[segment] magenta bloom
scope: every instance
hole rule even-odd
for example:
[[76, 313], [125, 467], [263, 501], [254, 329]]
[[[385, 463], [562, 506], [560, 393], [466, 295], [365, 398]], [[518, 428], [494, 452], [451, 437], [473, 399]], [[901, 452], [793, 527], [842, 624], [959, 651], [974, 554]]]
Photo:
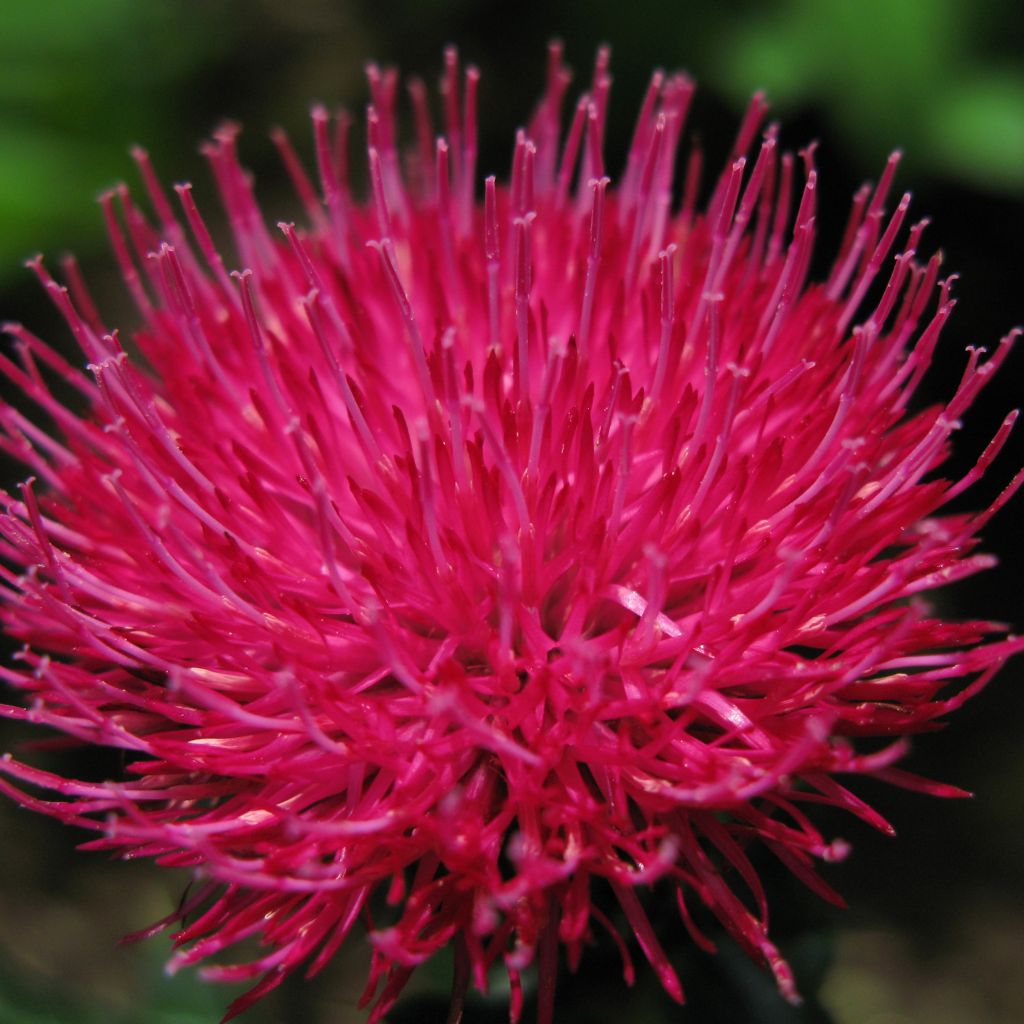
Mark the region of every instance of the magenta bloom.
[[[819, 803], [842, 807], [885, 831], [890, 826], [845, 785], [857, 773], [946, 796], [959, 792], [893, 768], [911, 735], [966, 701], [1021, 644], [995, 623], [939, 620], [918, 595], [989, 566], [976, 535], [1024, 478], [977, 516], [940, 511], [981, 476], [1010, 433], [1012, 413], [967, 476], [952, 483], [938, 475], [953, 430], [1011, 347], [969, 351], [961, 384], [945, 405], [919, 411], [910, 404], [954, 303], [937, 258], [919, 256], [924, 222], [904, 230], [909, 196], [886, 210], [897, 158], [856, 196], [845, 237], [825, 281], [810, 282], [817, 186], [812, 150], [782, 155], [757, 96], [706, 209], [695, 209], [700, 157], [691, 155], [679, 204], [672, 183], [692, 82], [682, 75], [653, 77], [619, 181], [605, 178], [603, 139], [609, 89], [606, 52], [563, 132], [569, 75], [553, 46], [546, 94], [515, 144], [509, 185], [488, 178], [477, 202], [476, 74], [448, 52], [442, 87], [445, 135], [435, 143], [423, 86], [411, 83], [418, 147], [401, 153], [396, 133], [397, 74], [371, 67], [367, 200], [349, 191], [347, 119], [313, 111], [318, 190], [285, 137], [276, 140], [305, 210], [305, 225], [266, 226], [228, 127], [205, 150], [233, 233], [231, 256], [218, 254], [187, 185], [177, 187], [178, 215], [143, 153], [137, 155], [153, 218], [122, 188], [102, 199], [114, 250], [140, 317], [129, 347], [101, 319], [71, 264], [64, 289], [33, 263], [89, 363], [84, 375], [23, 327], [8, 326], [17, 359], [0, 358], [4, 372], [48, 416], [52, 432], [5, 406], [0, 443], [35, 475], [6, 498], [0, 532], [4, 628], [26, 646], [2, 676], [23, 698], [2, 714], [129, 754], [125, 780], [86, 784], [4, 757], [0, 787], [22, 804], [96, 833], [87, 846], [194, 871], [198, 880], [178, 914], [172, 968], [198, 963], [253, 935], [267, 950], [250, 964], [204, 966], [208, 978], [261, 980], [228, 1011], [234, 1016], [300, 966], [315, 974], [354, 931], [367, 931], [375, 953], [365, 999], [379, 1021], [419, 964], [450, 943], [455, 949], [454, 1021], [469, 984], [484, 988], [492, 964], [507, 969], [517, 1020], [523, 971], [537, 964], [541, 1022], [552, 1021], [556, 968], [610, 929], [633, 976], [626, 945], [590, 896], [607, 887], [669, 994], [683, 991], [643, 909], [643, 889], [673, 901], [700, 946], [689, 908], [702, 903], [795, 1000], [793, 978], [768, 934], [766, 900], [748, 852], [760, 842], [822, 897], [839, 901], [814, 866], [843, 857], [845, 843], [824, 839], [808, 815]], [[78, 392], [81, 416], [55, 397], [52, 384]]]

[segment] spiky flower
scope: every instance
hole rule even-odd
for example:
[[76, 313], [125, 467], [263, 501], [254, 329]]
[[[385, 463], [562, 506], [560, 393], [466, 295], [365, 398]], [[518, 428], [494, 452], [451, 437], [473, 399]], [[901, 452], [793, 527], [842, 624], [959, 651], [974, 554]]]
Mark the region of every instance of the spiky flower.
[[[199, 881], [178, 913], [173, 967], [199, 963], [254, 935], [268, 950], [249, 964], [203, 967], [212, 979], [262, 979], [228, 1011], [230, 1018], [302, 965], [315, 974], [358, 926], [367, 928], [375, 955], [365, 998], [379, 1021], [417, 966], [450, 943], [456, 950], [455, 1020], [469, 982], [483, 989], [493, 964], [508, 970], [514, 1019], [522, 1002], [521, 972], [538, 964], [540, 1020], [551, 1021], [559, 949], [574, 968], [596, 932], [617, 927], [592, 904], [592, 889], [607, 887], [668, 992], [682, 1000], [681, 986], [646, 915], [638, 889], [670, 893], [699, 944], [689, 907], [703, 903], [794, 999], [790, 972], [767, 932], [765, 900], [748, 848], [760, 842], [819, 894], [836, 899], [813, 865], [843, 857], [845, 843], [823, 839], [806, 810], [829, 803], [888, 828], [839, 778], [860, 773], [936, 793], [956, 792], [895, 769], [906, 735], [930, 726], [973, 694], [1021, 644], [989, 622], [943, 622], [916, 595], [989, 566], [976, 533], [1020, 482], [980, 515], [938, 513], [981, 475], [1011, 431], [1012, 414], [966, 477], [951, 483], [937, 475], [957, 423], [1010, 348], [970, 351], [960, 386], [944, 406], [918, 411], [911, 402], [953, 304], [937, 258], [918, 257], [924, 223], [903, 231], [909, 196], [885, 212], [896, 159], [859, 194], [828, 278], [809, 284], [817, 188], [812, 151], [780, 155], [774, 126], [750, 156], [766, 107], [755, 97], [706, 209], [695, 209], [700, 158], [691, 157], [680, 204], [673, 199], [673, 168], [693, 85], [684, 75], [653, 76], [619, 183], [609, 188], [602, 146], [610, 82], [605, 51], [563, 137], [560, 114], [570, 77], [553, 47], [546, 94], [515, 143], [510, 183], [477, 189], [477, 74], [448, 53], [442, 87], [445, 134], [435, 144], [423, 85], [411, 83], [418, 147], [403, 161], [396, 132], [397, 74], [370, 66], [368, 200], [349, 191], [347, 119], [313, 111], [318, 193], [286, 137], [276, 139], [306, 212], [306, 226], [267, 227], [228, 127], [206, 148], [242, 271], [228, 272], [186, 184], [177, 188], [178, 216], [142, 151], [136, 154], [155, 221], [121, 188], [102, 200], [116, 257], [141, 319], [128, 348], [105, 326], [71, 264], [66, 289], [33, 263], [87, 358], [86, 376], [20, 325], [3, 370], [53, 422], [48, 432], [10, 406], [2, 411], [3, 445], [36, 475], [5, 500], [3, 622], [25, 646], [3, 678], [24, 696], [3, 714], [129, 754], [125, 779], [86, 784], [5, 758], [2, 788], [21, 803], [97, 834], [86, 846], [193, 871]], [[53, 395], [52, 381], [80, 394], [81, 416]], [[858, 737], [894, 739], [863, 752]]]

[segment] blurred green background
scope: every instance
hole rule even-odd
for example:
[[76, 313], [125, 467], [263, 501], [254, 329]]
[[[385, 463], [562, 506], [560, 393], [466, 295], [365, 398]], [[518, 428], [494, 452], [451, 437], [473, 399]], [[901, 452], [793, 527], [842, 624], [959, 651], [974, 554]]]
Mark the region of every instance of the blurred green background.
[[[266, 134], [273, 125], [286, 126], [308, 155], [306, 114], [313, 99], [360, 109], [366, 100], [361, 68], [368, 57], [435, 79], [443, 45], [453, 41], [482, 69], [481, 172], [505, 174], [514, 130], [526, 117], [541, 85], [546, 40], [558, 35], [582, 81], [599, 42], [612, 43], [614, 77], [608, 160], [619, 165], [652, 67], [687, 68], [701, 83], [690, 131], [699, 136], [713, 170], [724, 159], [747, 97], [765, 87], [790, 147], [820, 139], [822, 250], [835, 246], [852, 192], [899, 145], [907, 154], [897, 187], [914, 189], [917, 213], [933, 217], [928, 237], [960, 274], [959, 307], [926, 387], [942, 395], [959, 376], [965, 344], [991, 344], [1024, 316], [1021, 285], [1024, 230], [1024, 16], [1014, 0], [781, 0], [772, 4], [725, 0], [527, 0], [502, 4], [448, 0], [0, 0], [0, 318], [21, 320], [48, 338], [66, 335], [21, 261], [36, 252], [74, 250], [111, 320], [129, 330], [133, 318], [111, 267], [95, 196], [123, 177], [134, 180], [128, 145], [148, 146], [165, 181], [193, 180], [203, 209], [214, 218], [213, 192], [196, 145], [226, 116], [244, 121], [243, 152], [271, 217], [297, 210]], [[671, 1005], [646, 970], [628, 998], [611, 950], [594, 950], [560, 991], [558, 1021], [755, 1024], [1015, 1024], [1024, 1019], [1024, 737], [1024, 666], [1017, 664], [956, 717], [949, 732], [920, 740], [908, 766], [978, 792], [975, 801], [950, 803], [863, 785], [857, 790], [897, 823], [901, 838], [886, 841], [849, 819], [828, 822], [856, 846], [852, 860], [827, 872], [853, 909], [834, 913], [764, 862], [774, 900], [775, 928], [809, 998], [801, 1011], [782, 1005], [768, 980], [726, 941], [718, 958], [697, 956], [657, 907], [691, 1002], [685, 1011]], [[185, 883], [146, 865], [123, 865], [75, 852], [72, 832], [0, 802], [0, 1024], [204, 1024], [217, 1020], [233, 990], [163, 973], [166, 939], [118, 949], [116, 939], [169, 912]], [[367, 957], [357, 945], [314, 984], [291, 983], [248, 1014], [252, 1024], [342, 1024], [364, 1018], [354, 1007]], [[987, 547], [1002, 556], [1001, 568], [943, 598], [956, 611], [1024, 624], [1019, 498], [987, 532]], [[963, 471], [1020, 395], [1024, 361], [1018, 352], [964, 426], [953, 468]], [[418, 977], [392, 1023], [442, 1020], [449, 966], [441, 962]], [[976, 507], [991, 499], [1024, 458], [1019, 439], [970, 501]], [[466, 1024], [505, 1019], [500, 1001], [473, 1003]], [[22, 738], [5, 728], [2, 747]]]

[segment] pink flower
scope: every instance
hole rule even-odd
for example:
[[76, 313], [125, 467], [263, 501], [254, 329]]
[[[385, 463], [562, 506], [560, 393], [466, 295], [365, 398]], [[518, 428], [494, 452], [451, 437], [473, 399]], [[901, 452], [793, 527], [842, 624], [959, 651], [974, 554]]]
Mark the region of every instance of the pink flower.
[[[187, 185], [177, 187], [178, 215], [142, 151], [136, 155], [155, 220], [122, 187], [102, 200], [116, 256], [141, 318], [128, 348], [99, 316], [72, 264], [64, 288], [33, 263], [90, 364], [84, 375], [23, 327], [9, 326], [17, 360], [1, 357], [4, 372], [51, 420], [52, 432], [5, 406], [2, 444], [35, 474], [4, 502], [3, 622], [25, 648], [2, 676], [24, 699], [2, 713], [129, 754], [125, 780], [91, 783], [59, 777], [5, 756], [0, 787], [22, 804], [96, 833], [87, 846], [194, 871], [199, 881], [182, 908], [151, 931], [179, 922], [171, 968], [198, 963], [252, 935], [267, 948], [253, 963], [202, 968], [207, 978], [261, 980], [227, 1012], [234, 1016], [301, 966], [316, 974], [359, 925], [375, 952], [365, 998], [380, 1021], [418, 964], [454, 944], [456, 1020], [469, 983], [483, 989], [494, 963], [507, 969], [517, 1019], [523, 970], [538, 965], [540, 1021], [551, 1022], [558, 959], [575, 968], [587, 943], [610, 929], [633, 979], [627, 948], [590, 896], [608, 887], [667, 991], [681, 1001], [682, 989], [645, 913], [638, 889], [672, 898], [700, 946], [689, 908], [703, 903], [794, 1000], [792, 976], [767, 931], [766, 898], [747, 852], [758, 841], [819, 894], [839, 902], [814, 865], [842, 858], [847, 844], [823, 838], [808, 813], [835, 804], [886, 831], [890, 826], [839, 780], [859, 773], [944, 796], [959, 792], [894, 768], [906, 740], [967, 700], [1021, 644], [997, 624], [937, 619], [919, 595], [991, 565], [976, 549], [978, 532], [1024, 478], [981, 514], [941, 514], [942, 507], [979, 478], [1009, 436], [1013, 412], [964, 479], [938, 476], [953, 430], [1011, 347], [969, 351], [961, 384], [944, 406], [919, 411], [910, 403], [954, 304], [937, 256], [919, 257], [924, 221], [904, 231], [909, 195], [885, 211], [897, 160], [856, 196], [845, 237], [825, 281], [809, 282], [817, 189], [812, 150], [780, 155], [774, 125], [757, 140], [766, 105], [756, 96], [706, 210], [694, 207], [701, 159], [691, 154], [678, 206], [672, 176], [693, 84], [684, 75], [653, 76], [623, 173], [611, 188], [602, 147], [610, 81], [605, 51], [563, 134], [561, 113], [570, 78], [553, 46], [546, 94], [515, 143], [510, 185], [489, 178], [477, 203], [477, 72], [447, 53], [442, 89], [445, 135], [435, 143], [422, 84], [411, 83], [418, 146], [407, 157], [397, 148], [397, 74], [370, 66], [369, 200], [350, 193], [346, 118], [313, 111], [318, 190], [285, 137], [276, 139], [306, 212], [306, 225], [267, 229], [228, 127], [205, 150], [231, 225], [233, 256], [219, 255]], [[54, 396], [54, 383], [85, 400], [81, 416]]]

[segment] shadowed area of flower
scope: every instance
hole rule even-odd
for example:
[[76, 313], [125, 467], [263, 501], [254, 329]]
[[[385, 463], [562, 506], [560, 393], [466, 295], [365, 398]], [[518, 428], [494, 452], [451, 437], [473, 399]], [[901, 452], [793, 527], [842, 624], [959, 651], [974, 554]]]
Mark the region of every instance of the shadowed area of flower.
[[[697, 209], [701, 153], [690, 153], [674, 203], [677, 154], [694, 85], [685, 75], [653, 75], [620, 181], [605, 177], [603, 145], [610, 81], [606, 50], [562, 128], [570, 75], [552, 46], [545, 94], [515, 144], [509, 184], [488, 178], [477, 202], [476, 73], [447, 51], [441, 90], [444, 135], [435, 141], [425, 87], [410, 82], [416, 146], [399, 152], [396, 72], [369, 67], [368, 200], [352, 195], [348, 116], [313, 111], [317, 188], [284, 134], [275, 137], [307, 222], [267, 227], [229, 125], [206, 148], [243, 270], [229, 273], [187, 185], [176, 187], [177, 214], [143, 151], [135, 153], [153, 217], [122, 187], [102, 200], [116, 257], [141, 319], [129, 349], [102, 320], [72, 262], [63, 287], [33, 264], [90, 363], [84, 376], [24, 327], [8, 324], [16, 358], [0, 357], [0, 368], [51, 420], [53, 432], [5, 406], [0, 443], [35, 475], [7, 498], [0, 526], [5, 630], [25, 644], [18, 669], [0, 669], [25, 700], [0, 712], [130, 755], [123, 781], [71, 781], [6, 756], [0, 787], [23, 804], [98, 833], [86, 847], [196, 870], [197, 882], [176, 912], [145, 934], [176, 925], [174, 970], [256, 936], [267, 949], [248, 963], [202, 967], [211, 979], [261, 979], [228, 1010], [231, 1018], [300, 967], [315, 974], [360, 924], [375, 951], [364, 1001], [380, 1021], [421, 962], [454, 947], [454, 1022], [470, 985], [485, 989], [493, 964], [507, 970], [513, 1020], [521, 1013], [523, 971], [537, 964], [539, 1021], [552, 1021], [559, 956], [575, 969], [587, 945], [607, 931], [621, 948], [627, 982], [634, 977], [628, 946], [591, 894], [606, 887], [668, 993], [682, 1001], [683, 989], [636, 892], [654, 886], [674, 900], [697, 946], [710, 947], [690, 911], [703, 904], [795, 1001], [793, 976], [768, 933], [768, 899], [746, 851], [759, 842], [824, 899], [842, 902], [814, 868], [848, 852], [812, 824], [814, 805], [840, 806], [885, 832], [891, 826], [836, 777], [858, 773], [943, 796], [961, 792], [896, 769], [906, 735], [928, 729], [981, 688], [1021, 642], [996, 623], [942, 621], [918, 595], [988, 567], [976, 536], [1024, 477], [980, 514], [939, 514], [986, 470], [1011, 432], [1012, 413], [967, 476], [952, 482], [937, 476], [957, 424], [1010, 349], [969, 350], [960, 386], [943, 406], [918, 410], [912, 400], [954, 304], [938, 258], [920, 254], [925, 222], [907, 226], [909, 196], [889, 203], [898, 157], [856, 195], [844, 239], [823, 282], [810, 281], [818, 186], [813, 150], [784, 154], [756, 96], [706, 208]], [[52, 396], [52, 384], [78, 392], [88, 410], [81, 417]]]

